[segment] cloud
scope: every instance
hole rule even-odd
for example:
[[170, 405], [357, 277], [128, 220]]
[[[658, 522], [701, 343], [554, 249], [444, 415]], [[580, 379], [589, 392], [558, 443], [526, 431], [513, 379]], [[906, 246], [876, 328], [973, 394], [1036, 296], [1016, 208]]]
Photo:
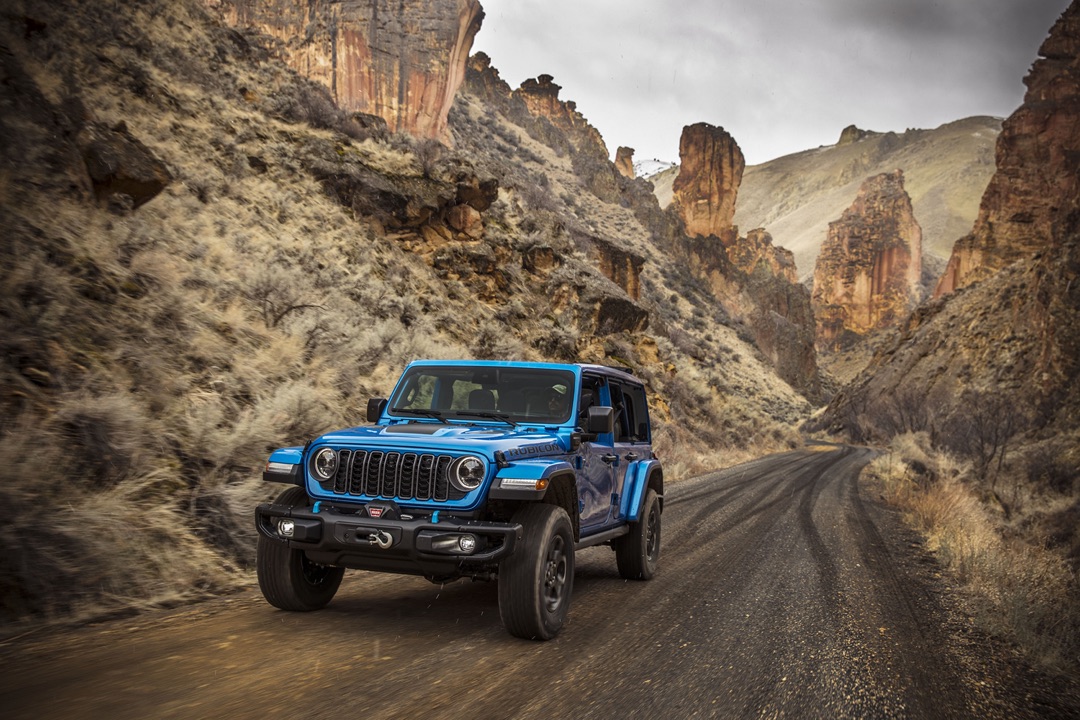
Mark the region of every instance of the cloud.
[[563, 87], [561, 98], [577, 101], [578, 109], [600, 130], [612, 153], [619, 144], [635, 147], [639, 158], [676, 159], [681, 127], [701, 120], [725, 127], [736, 138], [751, 164], [835, 141], [848, 123], [878, 130], [930, 127], [975, 114], [1007, 115], [1023, 101], [1023, 79], [1051, 25], [1068, 3], [1064, 0], [761, 0], [751, 3], [739, 0], [485, 0], [486, 19], [473, 48], [484, 50], [511, 86], [545, 72]]

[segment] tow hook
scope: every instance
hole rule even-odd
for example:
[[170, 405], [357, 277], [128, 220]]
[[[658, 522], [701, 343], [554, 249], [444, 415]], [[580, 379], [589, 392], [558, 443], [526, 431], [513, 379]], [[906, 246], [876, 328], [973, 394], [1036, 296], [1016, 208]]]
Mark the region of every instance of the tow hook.
[[378, 545], [381, 549], [388, 549], [393, 543], [393, 537], [386, 531], [379, 530], [370, 534], [368, 538], [369, 542], [372, 544]]

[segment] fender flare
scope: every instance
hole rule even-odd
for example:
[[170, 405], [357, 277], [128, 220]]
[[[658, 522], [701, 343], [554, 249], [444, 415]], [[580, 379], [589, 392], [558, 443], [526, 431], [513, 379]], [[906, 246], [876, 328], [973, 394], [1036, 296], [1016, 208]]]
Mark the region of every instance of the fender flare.
[[[636, 461], [627, 469], [624, 485], [621, 513], [629, 522], [640, 522], [645, 497], [655, 473], [662, 472], [660, 462], [655, 459]], [[657, 494], [662, 498], [662, 491]]]
[[[552, 480], [556, 477], [563, 475], [575, 476], [574, 467], [563, 459], [551, 459], [535, 458], [508, 463], [499, 469], [493, 480], [487, 496], [492, 499], [531, 500], [539, 500], [543, 498]], [[513, 485], [503, 483], [511, 480]]]

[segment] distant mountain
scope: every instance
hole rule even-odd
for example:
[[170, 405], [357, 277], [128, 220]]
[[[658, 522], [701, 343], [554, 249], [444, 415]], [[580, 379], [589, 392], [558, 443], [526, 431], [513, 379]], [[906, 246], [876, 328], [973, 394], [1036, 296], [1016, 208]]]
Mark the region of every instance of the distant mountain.
[[679, 167], [678, 163], [654, 158], [634, 162], [635, 176], [647, 179], [664, 171]]
[[[837, 144], [805, 151], [746, 168], [736, 203], [735, 224], [743, 231], [763, 226], [772, 236], [775, 244], [793, 251], [800, 279], [811, 277], [817, 255], [831, 221], [837, 220], [856, 196], [865, 178], [901, 168], [918, 223], [923, 229], [923, 253], [938, 260], [938, 267], [949, 256], [954, 242], [970, 231], [983, 193], [994, 171], [994, 146], [1001, 129], [1001, 118], [973, 117], [949, 123], [932, 130], [910, 129], [902, 133], [865, 131], [852, 127], [846, 128]], [[650, 178], [661, 206], [665, 207], [671, 202], [671, 185], [678, 172], [678, 166]]]

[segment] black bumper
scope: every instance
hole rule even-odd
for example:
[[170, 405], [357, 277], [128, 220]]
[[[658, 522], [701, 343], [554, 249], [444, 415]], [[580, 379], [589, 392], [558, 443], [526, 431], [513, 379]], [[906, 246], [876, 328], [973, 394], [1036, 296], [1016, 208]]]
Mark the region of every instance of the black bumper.
[[[447, 578], [482, 575], [494, 570], [498, 562], [512, 553], [523, 532], [521, 524], [485, 522], [447, 517], [436, 523], [429, 518], [405, 519], [372, 518], [366, 515], [340, 511], [332, 507], [324, 507], [317, 513], [310, 508], [267, 503], [257, 506], [255, 512], [256, 528], [262, 536], [305, 552], [308, 558], [318, 563], [349, 568], [418, 575], [434, 578]], [[436, 549], [440, 540], [463, 534], [474, 535], [478, 545], [472, 554], [442, 552]], [[283, 536], [279, 530], [280, 519], [293, 520], [293, 534], [291, 538]]]

